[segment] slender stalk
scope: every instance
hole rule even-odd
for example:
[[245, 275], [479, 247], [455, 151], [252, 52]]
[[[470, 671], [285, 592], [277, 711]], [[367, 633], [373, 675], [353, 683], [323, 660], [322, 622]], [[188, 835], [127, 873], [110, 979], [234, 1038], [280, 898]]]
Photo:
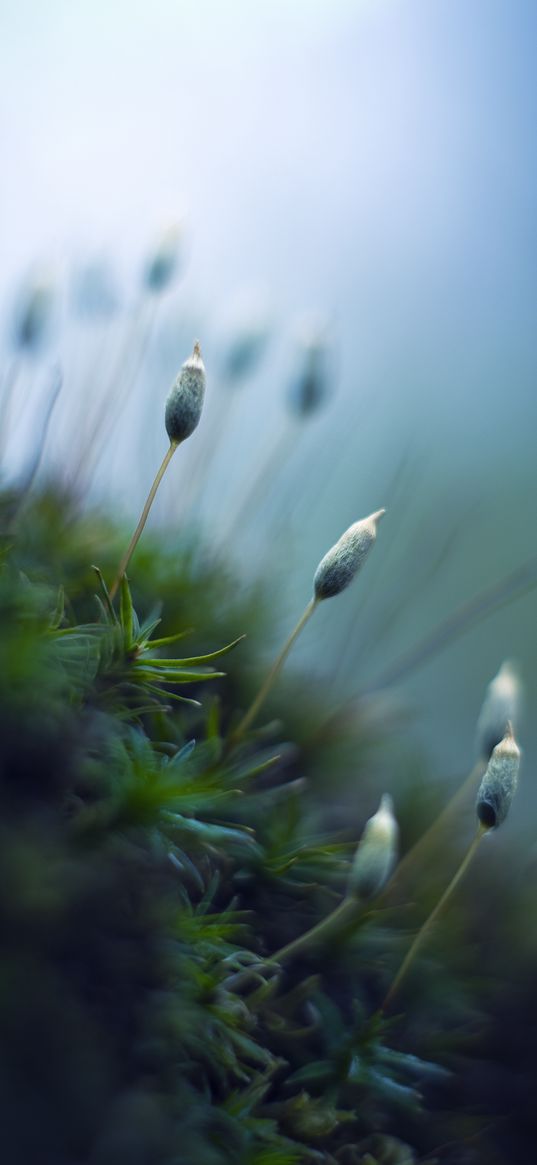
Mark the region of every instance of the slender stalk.
[[90, 480], [124, 406], [127, 396], [132, 394], [140, 373], [152, 335], [157, 303], [142, 299], [134, 309], [132, 316], [127, 322], [126, 332], [116, 352], [111, 374], [107, 379], [104, 392], [96, 406], [91, 420], [84, 430], [84, 442], [73, 483], [76, 489]]
[[329, 915], [303, 934], [283, 947], [270, 957], [270, 961], [281, 964], [302, 953], [308, 949], [316, 946], [335, 936], [343, 927], [357, 917], [361, 912], [363, 905], [358, 898], [347, 896], [342, 901]]
[[388, 896], [393, 889], [398, 886], [403, 875], [413, 868], [416, 862], [425, 855], [438, 836], [440, 830], [458, 808], [462, 806], [466, 797], [482, 777], [487, 764], [480, 758], [476, 763], [469, 774], [429, 827], [409, 850], [398, 864], [393, 875], [381, 893], [381, 897]]
[[2, 387], [2, 394], [0, 404], [0, 455], [4, 452], [11, 415], [13, 397], [21, 372], [22, 366], [20, 360], [14, 362], [8, 370], [3, 380]]
[[396, 684], [452, 643], [457, 638], [478, 624], [481, 620], [498, 611], [506, 605], [519, 599], [537, 587], [537, 559], [532, 557], [492, 587], [482, 591], [471, 600], [465, 603], [431, 632], [426, 635], [407, 653], [375, 680], [342, 704], [333, 709], [319, 725], [314, 737], [321, 737], [337, 723], [339, 719], [361, 699], [376, 695], [385, 689]]
[[59, 368], [55, 366], [53, 370], [48, 399], [46, 403], [44, 416], [41, 423], [41, 433], [35, 445], [32, 457], [19, 483], [19, 499], [13, 514], [13, 520], [17, 518], [38, 473], [41, 464], [50, 423], [58, 397], [62, 388], [63, 378]]
[[310, 601], [294, 629], [289, 636], [271, 668], [255, 699], [235, 730], [230, 737], [229, 745], [232, 747], [239, 743], [257, 716], [284, 664], [296, 640], [313, 613], [319, 601], [314, 596]]
[[409, 969], [412, 964], [417, 953], [430, 931], [434, 923], [468, 868], [475, 854], [482, 837], [487, 830], [480, 825], [477, 833], [470, 845], [455, 874], [444, 892], [416, 935], [394, 979], [381, 1007], [381, 1011], [385, 1012], [391, 1003]]
[[[315, 947], [333, 937], [361, 913], [362, 905], [358, 898], [347, 895], [331, 913], [314, 926], [267, 958], [248, 967], [230, 976], [223, 983], [227, 990], [240, 991], [253, 980], [260, 981], [264, 980], [262, 972], [276, 964], [281, 965], [309, 948]], [[279, 978], [276, 974], [272, 981], [277, 983]]]
[[374, 693], [394, 685], [453, 642], [468, 629], [477, 625], [481, 620], [536, 586], [537, 582], [536, 560], [534, 558], [527, 561], [491, 587], [485, 589], [457, 608], [455, 612], [439, 623], [433, 631], [426, 634], [418, 643], [384, 671], [366, 690], [365, 694]]
[[257, 469], [250, 483], [248, 490], [243, 491], [242, 499], [223, 534], [220, 540], [223, 547], [229, 545], [237, 534], [248, 524], [248, 520], [258, 516], [260, 503], [266, 495], [269, 483], [280, 475], [280, 471], [287, 460], [289, 450], [296, 440], [296, 433], [295, 428], [290, 426], [281, 431], [274, 442], [270, 443], [265, 456], [261, 456]]
[[121, 561], [115, 578], [110, 590], [110, 599], [114, 598], [122, 578], [126, 571], [137, 544], [145, 526], [151, 507], [160, 484], [173, 455], [178, 447], [177, 442], [171, 442], [169, 447], [158, 470], [150, 490], [139, 520], [128, 547]]

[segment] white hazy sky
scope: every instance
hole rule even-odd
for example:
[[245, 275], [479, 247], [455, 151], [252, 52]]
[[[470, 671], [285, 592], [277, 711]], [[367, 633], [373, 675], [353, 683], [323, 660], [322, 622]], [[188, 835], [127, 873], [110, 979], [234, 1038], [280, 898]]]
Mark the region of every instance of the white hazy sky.
[[112, 244], [116, 252], [136, 259], [153, 231], [184, 208], [189, 214], [197, 279], [206, 292], [224, 292], [239, 280], [262, 276], [283, 296], [346, 301], [350, 292], [400, 296], [402, 278], [432, 277], [445, 262], [448, 278], [466, 250], [469, 267], [502, 264], [502, 276], [510, 277], [509, 243], [521, 251], [521, 217], [528, 222], [535, 185], [532, 144], [535, 91], [530, 45], [537, 26], [537, 9], [529, 0], [272, 0], [2, 0], [0, 7], [0, 132], [1, 138], [0, 239], [6, 276], [35, 255], [48, 259], [81, 246]]

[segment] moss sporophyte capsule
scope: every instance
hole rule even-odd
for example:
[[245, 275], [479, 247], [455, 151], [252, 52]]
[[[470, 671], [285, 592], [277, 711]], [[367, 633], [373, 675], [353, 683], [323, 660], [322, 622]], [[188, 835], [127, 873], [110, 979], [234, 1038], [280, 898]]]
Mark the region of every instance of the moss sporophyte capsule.
[[194, 432], [199, 422], [202, 410], [206, 383], [205, 367], [201, 355], [200, 345], [196, 340], [192, 356], [182, 366], [175, 382], [168, 396], [165, 407], [165, 422], [170, 444], [153, 481], [137, 526], [120, 564], [109, 593], [111, 600], [116, 595], [122, 577], [126, 571], [144, 527], [159, 486], [170, 462], [179, 445]]
[[297, 624], [285, 642], [257, 695], [230, 738], [231, 744], [237, 744], [253, 722], [283, 666], [292, 647], [318, 605], [324, 599], [335, 596], [347, 587], [359, 571], [376, 540], [376, 525], [386, 511], [382, 509], [351, 526], [328, 552], [321, 561], [315, 573], [313, 587], [314, 593]]
[[197, 426], [201, 417], [206, 383], [205, 367], [201, 355], [200, 345], [196, 340], [192, 356], [183, 364], [166, 400], [165, 411], [165, 425], [171, 444], [178, 444], [190, 436]]
[[383, 888], [394, 869], [397, 860], [399, 829], [394, 815], [392, 798], [387, 794], [382, 797], [378, 811], [367, 822], [355, 853], [349, 878], [348, 893], [366, 900], [373, 897]]
[[350, 584], [363, 565], [376, 539], [378, 522], [386, 510], [382, 509], [351, 525], [321, 560], [314, 577], [314, 593], [316, 601], [323, 600], [338, 594]]
[[494, 748], [488, 765], [478, 790], [476, 805], [477, 817], [485, 830], [496, 828], [503, 823], [509, 811], [517, 787], [521, 753], [513, 735], [510, 723], [503, 738]]

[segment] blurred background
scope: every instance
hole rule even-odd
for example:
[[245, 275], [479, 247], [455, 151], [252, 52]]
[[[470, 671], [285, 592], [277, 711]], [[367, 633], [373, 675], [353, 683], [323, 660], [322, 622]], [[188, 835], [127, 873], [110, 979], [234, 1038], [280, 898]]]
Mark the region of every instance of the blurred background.
[[296, 664], [327, 678], [328, 709], [389, 681], [389, 692], [409, 717], [409, 730], [441, 773], [464, 772], [473, 763], [475, 723], [485, 687], [506, 657], [518, 663], [528, 693], [521, 737], [526, 756], [523, 786], [507, 829], [532, 831], [532, 772], [537, 754], [536, 563], [536, 169], [535, 154], [537, 8], [528, 0], [258, 0], [114, 0], [3, 0], [0, 11], [2, 405], [4, 481], [53, 478], [78, 491], [85, 504], [116, 505], [129, 522], [136, 516], [166, 445], [162, 404], [178, 368], [199, 336], [209, 377], [207, 409], [196, 437], [173, 464], [150, 521], [203, 529], [209, 546], [235, 563], [247, 582], [263, 576], [275, 587], [278, 634], [286, 634], [309, 597], [312, 573], [320, 557], [350, 523], [385, 504], [388, 511], [367, 577], [319, 615], [297, 651]]

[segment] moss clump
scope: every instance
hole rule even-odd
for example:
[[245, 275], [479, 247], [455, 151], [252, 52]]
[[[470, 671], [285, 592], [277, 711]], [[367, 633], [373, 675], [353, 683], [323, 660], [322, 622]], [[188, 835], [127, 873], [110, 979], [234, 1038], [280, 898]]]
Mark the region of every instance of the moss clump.
[[[117, 559], [117, 533], [94, 518], [78, 518], [67, 500], [44, 494], [28, 503], [3, 543], [0, 579], [0, 913], [3, 953], [0, 975], [0, 1108], [3, 1150], [8, 1165], [179, 1165], [276, 1165], [434, 1160], [433, 1145], [454, 1140], [453, 1163], [467, 1134], [456, 1117], [439, 1111], [455, 1088], [440, 1047], [441, 1066], [419, 1056], [424, 1032], [410, 1023], [396, 1044], [392, 1023], [376, 1013], [400, 944], [380, 905], [373, 903], [321, 943], [282, 966], [271, 956], [330, 913], [346, 890], [352, 858], [368, 807], [357, 804], [356, 773], [374, 745], [365, 721], [354, 727], [353, 820], [325, 827], [326, 789], [316, 774], [311, 741], [345, 798], [345, 774], [336, 772], [339, 752], [321, 730], [322, 694], [303, 681], [285, 690], [286, 742], [264, 728], [230, 751], [228, 741], [238, 714], [252, 696], [248, 676], [261, 635], [263, 607], [256, 596], [239, 596], [234, 580], [187, 548], [173, 556], [156, 542], [137, 559], [135, 606], [127, 583], [113, 607], [101, 575], [89, 566], [98, 556], [108, 578]], [[453, 992], [450, 1017], [460, 1022], [471, 1013], [471, 1001]], [[194, 622], [199, 630], [188, 638], [180, 638]], [[251, 639], [233, 643], [247, 629]]]

